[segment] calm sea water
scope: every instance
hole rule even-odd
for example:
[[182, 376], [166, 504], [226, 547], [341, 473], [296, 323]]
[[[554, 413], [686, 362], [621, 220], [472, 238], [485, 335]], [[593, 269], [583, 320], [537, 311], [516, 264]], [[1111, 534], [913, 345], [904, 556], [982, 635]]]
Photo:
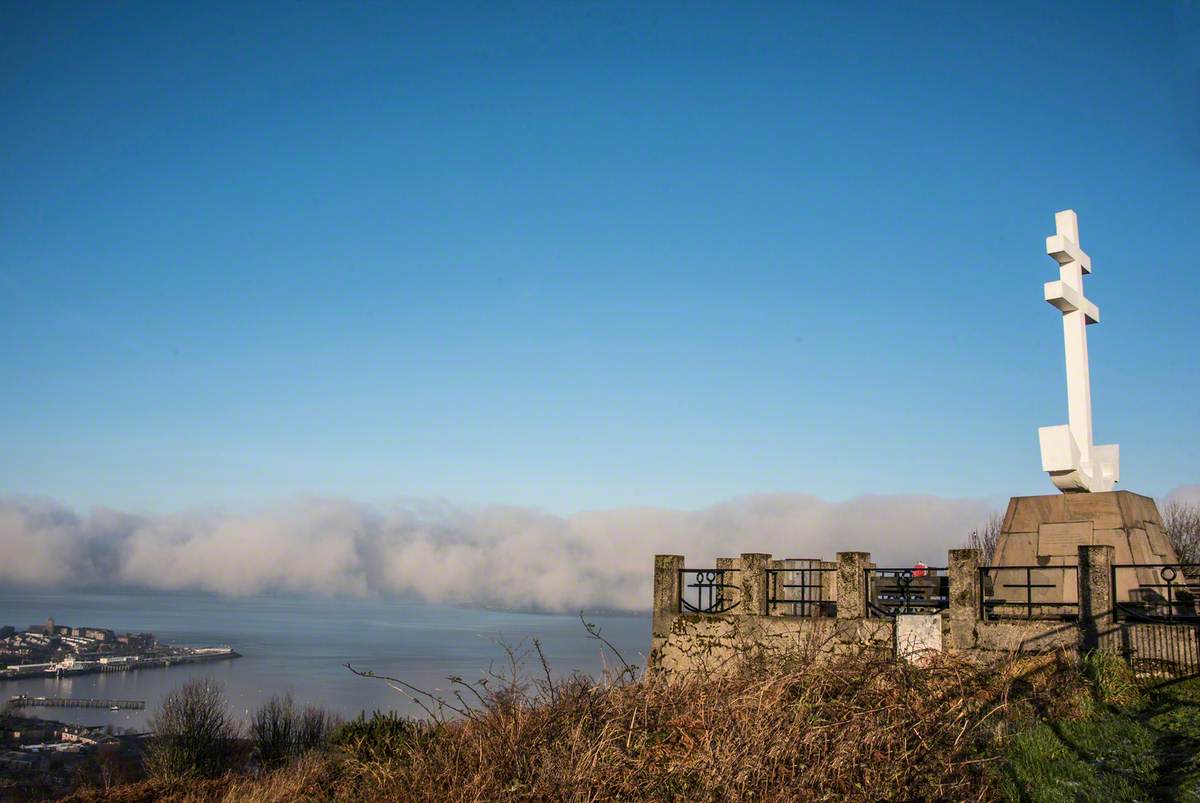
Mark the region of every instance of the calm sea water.
[[[562, 675], [577, 669], [596, 676], [612, 658], [603, 656], [598, 642], [588, 637], [578, 616], [527, 614], [433, 605], [413, 601], [333, 599], [273, 596], [234, 599], [194, 594], [0, 592], [0, 625], [11, 624], [21, 629], [52, 616], [58, 624], [105, 627], [120, 631], [151, 631], [167, 643], [185, 645], [230, 645], [245, 657], [215, 663], [53, 679], [0, 681], [0, 700], [18, 694], [146, 700], [148, 710], [112, 712], [92, 709], [28, 709], [36, 715], [73, 723], [142, 728], [166, 693], [192, 677], [211, 676], [223, 685], [231, 710], [243, 719], [270, 695], [290, 690], [299, 704], [319, 704], [348, 717], [378, 709], [420, 714], [416, 705], [381, 682], [355, 677], [343, 665], [395, 676], [426, 690], [446, 690], [448, 677], [481, 678], [492, 663], [506, 659], [500, 642], [528, 647], [535, 638], [540, 641], [554, 671]], [[588, 616], [631, 662], [644, 666], [650, 638], [649, 615], [628, 617]]]

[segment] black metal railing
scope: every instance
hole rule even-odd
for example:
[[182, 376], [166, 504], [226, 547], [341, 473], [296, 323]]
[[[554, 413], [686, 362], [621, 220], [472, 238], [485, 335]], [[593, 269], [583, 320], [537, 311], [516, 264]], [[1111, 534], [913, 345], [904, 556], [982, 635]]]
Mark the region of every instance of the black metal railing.
[[767, 569], [767, 596], [768, 610], [786, 615], [814, 617], [836, 617], [836, 601], [832, 597], [836, 581], [836, 568], [807, 567]]
[[[1197, 604], [1200, 599], [1200, 564], [1176, 564], [1113, 564], [1111, 579], [1114, 597], [1114, 614], [1116, 619], [1153, 622], [1180, 623], [1200, 623], [1200, 611]], [[1118, 581], [1130, 581], [1130, 573], [1134, 574], [1132, 583]], [[1122, 590], [1123, 586], [1128, 588], [1127, 596]]]
[[[1053, 596], [1042, 589], [1057, 589], [1069, 583], [1072, 588], [1077, 588], [1077, 566], [1068, 565], [1056, 566], [1019, 565], [1015, 566], [983, 566], [979, 570], [979, 602], [981, 619], [1071, 620], [1077, 619], [1079, 614], [1079, 602], [1068, 602], [1061, 599], [1046, 599]], [[1060, 582], [1045, 582], [1045, 576], [1034, 577], [1034, 572], [1060, 572]]]
[[738, 569], [680, 569], [679, 574], [679, 599], [681, 611], [687, 613], [716, 614], [724, 613], [734, 609], [740, 604], [740, 591], [735, 582]]
[[898, 614], [932, 614], [949, 607], [949, 578], [945, 573], [947, 567], [917, 567], [913, 568], [868, 568], [864, 570], [866, 594], [867, 616], [878, 618], [893, 618]]

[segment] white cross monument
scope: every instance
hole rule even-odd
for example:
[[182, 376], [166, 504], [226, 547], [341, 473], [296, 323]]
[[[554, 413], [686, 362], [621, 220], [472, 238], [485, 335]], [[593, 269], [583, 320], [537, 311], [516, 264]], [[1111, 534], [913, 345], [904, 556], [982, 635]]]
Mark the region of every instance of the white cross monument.
[[1111, 491], [1119, 478], [1119, 445], [1094, 445], [1093, 440], [1086, 326], [1099, 322], [1099, 309], [1083, 296], [1083, 275], [1091, 272], [1090, 258], [1079, 246], [1077, 215], [1072, 209], [1055, 214], [1057, 233], [1046, 240], [1047, 253], [1060, 265], [1060, 280], [1044, 284], [1045, 300], [1062, 311], [1069, 412], [1069, 424], [1039, 428], [1039, 437], [1043, 467], [1057, 488], [1064, 493]]

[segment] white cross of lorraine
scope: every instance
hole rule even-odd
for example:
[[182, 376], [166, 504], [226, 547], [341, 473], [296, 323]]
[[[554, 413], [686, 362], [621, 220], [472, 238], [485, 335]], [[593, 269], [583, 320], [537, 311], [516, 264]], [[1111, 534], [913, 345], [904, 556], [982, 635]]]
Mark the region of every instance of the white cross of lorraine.
[[1119, 479], [1119, 445], [1094, 445], [1093, 440], [1086, 326], [1099, 322], [1099, 309], [1084, 297], [1082, 276], [1091, 272], [1090, 257], [1080, 249], [1076, 212], [1065, 210], [1055, 214], [1057, 233], [1046, 240], [1047, 253], [1060, 265], [1060, 280], [1046, 283], [1044, 287], [1045, 300], [1062, 311], [1069, 412], [1069, 424], [1039, 428], [1039, 437], [1043, 467], [1057, 488], [1065, 493], [1110, 491]]

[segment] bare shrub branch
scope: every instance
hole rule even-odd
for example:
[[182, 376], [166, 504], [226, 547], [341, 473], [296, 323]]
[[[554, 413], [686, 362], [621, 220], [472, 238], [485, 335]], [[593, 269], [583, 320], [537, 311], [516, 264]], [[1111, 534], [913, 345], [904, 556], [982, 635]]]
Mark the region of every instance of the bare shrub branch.
[[982, 565], [991, 565], [994, 559], [999, 537], [1003, 524], [1003, 515], [994, 512], [983, 525], [972, 530], [968, 535], [964, 544], [965, 548], [978, 550], [981, 554]]
[[212, 777], [222, 774], [230, 765], [239, 729], [228, 714], [221, 686], [210, 678], [198, 678], [190, 681], [167, 695], [150, 723], [154, 736], [146, 751], [146, 769], [154, 777]]
[[341, 721], [338, 717], [317, 706], [309, 706], [301, 713], [295, 708], [291, 693], [280, 696], [274, 696], [256, 710], [251, 726], [251, 733], [259, 763], [266, 768], [278, 766], [328, 742], [332, 734]]
[[1192, 502], [1170, 501], [1163, 506], [1162, 511], [1163, 527], [1169, 541], [1174, 548], [1181, 563], [1191, 563], [1200, 562], [1200, 503]]
[[637, 666], [628, 662], [614, 645], [606, 638], [602, 636], [601, 628], [593, 623], [588, 622], [581, 610], [580, 618], [586, 631], [590, 637], [599, 641], [610, 650], [621, 664], [622, 668], [617, 679], [631, 682], [637, 680]]

